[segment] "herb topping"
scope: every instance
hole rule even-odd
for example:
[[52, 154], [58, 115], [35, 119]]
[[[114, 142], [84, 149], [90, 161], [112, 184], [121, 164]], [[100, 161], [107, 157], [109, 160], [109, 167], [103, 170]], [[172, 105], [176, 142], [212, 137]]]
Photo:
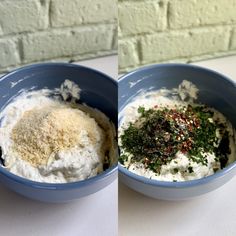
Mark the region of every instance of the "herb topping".
[[[139, 107], [138, 110], [140, 116], [135, 123], [130, 123], [129, 126], [120, 137], [121, 139], [121, 147], [124, 151], [120, 158], [120, 162], [123, 164], [128, 158], [127, 153], [131, 154], [132, 156], [131, 162], [142, 162], [145, 167], [159, 173], [161, 166], [170, 162], [176, 157], [176, 153], [179, 151], [187, 155], [192, 161], [206, 165], [207, 165], [207, 159], [204, 153], [215, 153], [217, 159], [221, 164], [221, 168], [225, 167], [228, 160], [227, 154], [230, 154], [229, 143], [229, 135], [225, 125], [212, 119], [214, 112], [205, 106], [193, 106], [189, 105], [172, 109], [168, 108], [158, 108], [158, 106], [147, 110], [143, 107]], [[222, 137], [219, 144], [219, 139], [216, 135], [217, 128]], [[188, 168], [189, 173], [193, 173], [193, 167]], [[179, 169], [175, 169], [175, 173], [177, 173]]]

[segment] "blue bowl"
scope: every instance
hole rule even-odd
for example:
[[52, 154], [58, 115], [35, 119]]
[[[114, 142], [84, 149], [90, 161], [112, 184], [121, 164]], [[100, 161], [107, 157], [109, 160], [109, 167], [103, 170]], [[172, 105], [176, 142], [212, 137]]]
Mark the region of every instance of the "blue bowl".
[[[203, 103], [215, 108], [227, 117], [234, 127], [236, 127], [236, 110], [235, 106], [236, 102], [236, 87], [235, 83], [226, 77], [214, 71], [191, 65], [181, 64], [160, 64], [139, 69], [125, 75], [118, 81], [118, 106], [119, 112], [142, 90], [148, 91], [157, 90], [164, 87], [168, 89], [176, 88], [183, 80], [187, 80], [196, 84], [200, 91], [199, 90], [198, 102]], [[164, 200], [180, 200], [187, 199], [198, 196], [211, 191], [221, 186], [231, 179], [236, 174], [236, 161], [215, 174], [201, 179], [182, 182], [168, 182], [153, 180], [137, 175], [129, 171], [118, 163], [119, 171], [119, 178], [124, 184], [138, 192], [151, 197]], [[119, 117], [120, 122], [121, 117]]]
[[[46, 63], [42, 64], [35, 64], [18, 69], [0, 78], [0, 110], [22, 89], [29, 89], [33, 87], [33, 90], [38, 90], [46, 87], [50, 89], [58, 88], [66, 79], [73, 81], [78, 84], [82, 90], [81, 95], [81, 100], [90, 106], [97, 108], [103, 112], [112, 120], [115, 125], [117, 124], [117, 82], [101, 72], [88, 68], [82, 66], [65, 63]], [[15, 175], [0, 166], [0, 181], [6, 186], [12, 190], [29, 198], [47, 202], [64, 202], [83, 197], [96, 192], [105, 187], [115, 180], [117, 176], [117, 164], [115, 164], [102, 173], [96, 176], [86, 180], [71, 183], [59, 184], [42, 183], [29, 180]], [[18, 81], [21, 81], [14, 86], [11, 85]]]

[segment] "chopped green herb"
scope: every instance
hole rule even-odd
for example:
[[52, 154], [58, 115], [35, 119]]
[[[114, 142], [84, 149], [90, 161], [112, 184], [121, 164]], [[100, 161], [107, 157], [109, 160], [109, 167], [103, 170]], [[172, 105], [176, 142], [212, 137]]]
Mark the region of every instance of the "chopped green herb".
[[120, 154], [119, 161], [123, 166], [125, 161], [126, 162], [128, 160], [128, 156], [124, 154], [122, 155], [121, 156]]
[[[193, 106], [189, 105], [184, 107], [171, 109], [166, 108], [158, 109], [153, 108], [147, 110], [143, 107], [137, 108], [140, 115], [139, 119], [135, 122], [129, 124], [129, 126], [120, 137], [121, 139], [121, 148], [126, 152], [132, 154], [131, 162], [142, 162], [146, 168], [150, 169], [157, 173], [159, 173], [161, 166], [170, 162], [175, 158], [176, 153], [180, 151], [188, 156], [192, 161], [206, 165], [209, 163], [204, 153], [208, 152], [215, 153], [221, 164], [221, 169], [225, 166], [228, 160], [227, 155], [230, 152], [229, 147], [229, 135], [224, 124], [212, 120], [214, 113], [204, 106]], [[217, 142], [216, 131], [218, 129], [219, 129], [223, 137], [219, 146], [213, 144]], [[123, 163], [127, 160], [127, 156], [123, 155], [120, 158], [120, 162]], [[189, 166], [188, 172], [192, 173], [193, 169]], [[179, 171], [173, 170], [177, 173]]]
[[178, 173], [179, 169], [177, 168], [172, 169], [174, 170], [174, 173]]
[[138, 110], [139, 113], [144, 114], [145, 110], [145, 108], [143, 107], [139, 107]]
[[190, 166], [188, 168], [189, 173], [193, 173], [194, 171], [193, 172], [193, 168], [194, 167]]

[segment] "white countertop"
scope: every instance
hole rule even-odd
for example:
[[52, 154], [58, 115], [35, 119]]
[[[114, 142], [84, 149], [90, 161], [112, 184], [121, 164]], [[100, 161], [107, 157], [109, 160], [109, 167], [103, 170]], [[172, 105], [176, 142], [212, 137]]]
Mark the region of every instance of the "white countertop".
[[[90, 196], [64, 204], [49, 204], [32, 201], [12, 192], [0, 184], [0, 235], [3, 236], [79, 236], [117, 236], [118, 201], [117, 197], [118, 193], [117, 188], [117, 180], [104, 189]], [[112, 77], [117, 78], [117, 56], [111, 56], [80, 62], [78, 64], [88, 66], [104, 72]]]
[[[236, 236], [236, 176], [232, 180], [220, 188], [208, 194], [202, 196], [196, 199], [186, 201], [172, 202], [163, 201], [152, 199], [135, 192], [124, 185], [120, 183], [119, 186], [119, 235], [122, 236], [204, 236]], [[194, 64], [213, 69], [235, 80], [236, 80], [236, 56], [205, 61]]]

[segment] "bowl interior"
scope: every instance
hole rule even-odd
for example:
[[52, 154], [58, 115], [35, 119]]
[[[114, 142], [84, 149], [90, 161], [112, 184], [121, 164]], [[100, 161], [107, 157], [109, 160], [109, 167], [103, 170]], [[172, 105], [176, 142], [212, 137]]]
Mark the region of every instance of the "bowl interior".
[[[77, 65], [66, 63], [44, 63], [42, 64], [37, 64], [18, 69], [0, 78], [0, 111], [16, 96], [24, 89], [29, 90], [37, 90], [45, 88], [51, 89], [58, 88], [67, 79], [73, 81], [78, 84], [81, 89], [81, 101], [92, 107], [100, 110], [108, 116], [116, 127], [117, 125], [117, 82], [106, 75], [102, 73], [92, 69]], [[117, 163], [114, 163], [110, 168], [105, 171], [104, 175], [117, 168]], [[0, 167], [5, 174], [6, 171]], [[14, 175], [9, 173], [11, 177]], [[102, 172], [99, 176], [104, 174]], [[17, 176], [16, 179], [21, 178]]]
[[[121, 112], [123, 108], [141, 92], [146, 91], [152, 91], [160, 89], [164, 87], [168, 89], [176, 88], [184, 79], [192, 82], [198, 87], [199, 91], [197, 102], [205, 104], [216, 109], [225, 115], [235, 128], [236, 126], [236, 111], [235, 107], [236, 101], [236, 87], [235, 83], [226, 77], [216, 72], [196, 66], [181, 64], [160, 64], [139, 69], [124, 76], [119, 80], [118, 87], [119, 87], [118, 94], [118, 111]], [[128, 177], [126, 181], [130, 178], [132, 178], [139, 182], [150, 185], [166, 187], [182, 188], [197, 185], [202, 185], [203, 183], [207, 183], [218, 177], [222, 176], [229, 172], [236, 167], [236, 161], [222, 170], [211, 176], [205, 178], [182, 182], [168, 182], [153, 180], [151, 180], [133, 173], [129, 171], [121, 165], [119, 163], [119, 171]], [[119, 115], [118, 125], [122, 119]]]

